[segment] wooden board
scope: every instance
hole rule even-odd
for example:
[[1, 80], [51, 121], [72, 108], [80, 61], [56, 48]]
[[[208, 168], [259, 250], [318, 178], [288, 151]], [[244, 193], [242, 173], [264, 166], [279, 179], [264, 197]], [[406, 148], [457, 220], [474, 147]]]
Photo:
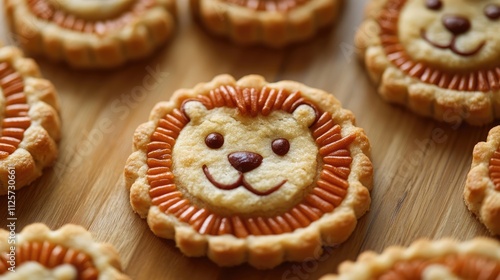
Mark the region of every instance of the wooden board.
[[[345, 1], [343, 12], [335, 27], [324, 32], [312, 42], [291, 47], [281, 51], [258, 48], [242, 48], [215, 39], [207, 34], [191, 19], [186, 1], [181, 0], [179, 26], [175, 39], [151, 59], [108, 72], [87, 72], [77, 71], [39, 59], [40, 66], [44, 76], [52, 81], [58, 90], [62, 103], [63, 137], [60, 143], [60, 156], [54, 168], [46, 170], [44, 176], [28, 187], [17, 193], [17, 207], [18, 229], [34, 222], [44, 222], [54, 229], [70, 222], [79, 224], [92, 231], [97, 240], [114, 244], [121, 254], [126, 272], [136, 279], [314, 279], [335, 270], [340, 262], [354, 258], [362, 251], [370, 249], [379, 252], [388, 245], [397, 244], [407, 245], [417, 238], [450, 236], [462, 240], [489, 233], [466, 209], [462, 197], [466, 175], [470, 167], [472, 150], [476, 143], [485, 139], [490, 126], [479, 128], [436, 122], [416, 116], [402, 108], [385, 103], [376, 93], [361, 65], [352, 52], [354, 33], [362, 19], [365, 0]], [[131, 210], [122, 175], [125, 162], [131, 152], [132, 136], [137, 126], [146, 121], [151, 109], [158, 101], [167, 100], [177, 88], [192, 87], [199, 82], [205, 82], [222, 73], [229, 73], [238, 78], [251, 73], [261, 74], [269, 81], [288, 79], [333, 92], [340, 101], [357, 116], [357, 124], [365, 130], [372, 144], [372, 157], [375, 173], [371, 211], [361, 219], [355, 232], [347, 241], [334, 250], [329, 250], [317, 260], [304, 263], [287, 263], [269, 271], [258, 271], [246, 265], [230, 268], [220, 268], [205, 258], [187, 258], [180, 253], [173, 242], [155, 237], [142, 219]], [[0, 220], [7, 221], [7, 201], [3, 196], [0, 200]], [[10, 42], [3, 15], [0, 32], [4, 41]], [[155, 73], [154, 84], [144, 91], [144, 79]]]

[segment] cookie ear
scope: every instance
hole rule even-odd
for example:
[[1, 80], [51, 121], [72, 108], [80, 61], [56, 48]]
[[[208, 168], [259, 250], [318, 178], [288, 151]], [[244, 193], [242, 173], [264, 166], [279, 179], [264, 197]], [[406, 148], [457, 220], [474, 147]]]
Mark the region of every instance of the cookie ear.
[[311, 106], [306, 104], [303, 104], [299, 106], [292, 112], [293, 116], [297, 121], [297, 122], [305, 127], [309, 127], [313, 124], [317, 117], [317, 114], [315, 109]]
[[205, 106], [204, 104], [199, 101], [193, 100], [188, 100], [184, 102], [182, 106], [182, 110], [187, 117], [193, 122], [196, 122], [201, 119], [208, 114], [208, 110]]

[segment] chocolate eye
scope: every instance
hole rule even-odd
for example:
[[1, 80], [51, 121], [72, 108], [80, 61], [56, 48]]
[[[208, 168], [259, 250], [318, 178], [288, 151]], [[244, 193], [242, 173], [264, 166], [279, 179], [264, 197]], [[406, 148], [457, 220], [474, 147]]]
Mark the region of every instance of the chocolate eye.
[[224, 143], [224, 138], [221, 134], [217, 133], [211, 133], [205, 137], [205, 143], [209, 148], [213, 149], [217, 149], [221, 147]]
[[441, 0], [426, 0], [426, 4], [425, 2], [427, 8], [433, 10], [438, 10], [442, 8], [442, 4]]
[[287, 154], [290, 148], [290, 144], [288, 140], [283, 138], [279, 138], [272, 141], [272, 149], [274, 153], [280, 156], [283, 156]]
[[500, 18], [500, 5], [490, 4], [486, 6], [484, 10], [484, 14], [490, 19], [492, 20], [496, 20]]

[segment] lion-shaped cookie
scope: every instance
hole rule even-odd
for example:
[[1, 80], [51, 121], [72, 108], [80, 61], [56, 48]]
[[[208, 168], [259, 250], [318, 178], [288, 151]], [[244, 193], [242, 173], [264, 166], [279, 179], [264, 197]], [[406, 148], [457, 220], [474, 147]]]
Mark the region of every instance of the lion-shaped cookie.
[[389, 102], [403, 104], [418, 114], [434, 118], [440, 121], [450, 122], [458, 117], [473, 125], [481, 125], [492, 122], [496, 118], [500, 118], [500, 36], [496, 33], [500, 26], [500, 1], [496, 0], [471, 1], [467, 0], [371, 0], [367, 10], [367, 18], [362, 24], [356, 36], [356, 45], [370, 75], [377, 85], [379, 94]]
[[112, 245], [108, 244], [95, 242], [90, 233], [80, 226], [67, 224], [58, 229], [53, 231], [43, 224], [36, 223], [27, 226], [19, 233], [0, 229], [0, 278], [7, 280], [24, 280], [28, 279], [41, 280], [129, 280], [131, 279], [122, 272], [119, 255]]
[[304, 41], [314, 36], [322, 28], [331, 25], [339, 13], [342, 0], [190, 0], [192, 11], [207, 30], [216, 35], [228, 37], [236, 43], [244, 45], [252, 45], [259, 44], [274, 48], [280, 48], [297, 42]]
[[487, 141], [478, 143], [474, 148], [471, 169], [468, 175], [464, 191], [464, 200], [469, 210], [473, 212], [492, 234], [500, 235], [500, 126], [496, 126], [489, 131]]
[[493, 279], [500, 279], [500, 244], [497, 240], [483, 237], [478, 237], [471, 240], [461, 242], [447, 238], [433, 241], [424, 239], [417, 240], [408, 247], [392, 246], [387, 248], [380, 254], [370, 251], [363, 252], [356, 261], [345, 261], [339, 267], [337, 275], [327, 275], [320, 280], [370, 280], [374, 279], [387, 280], [419, 279], [426, 280]]
[[330, 94], [293, 82], [266, 83], [261, 76], [247, 76], [238, 81], [224, 74], [205, 84], [200, 84], [192, 90], [178, 90], [169, 102], [160, 102], [153, 110], [149, 121], [138, 128], [134, 137], [134, 152], [128, 159], [125, 175], [133, 209], [142, 217], [147, 217], [149, 226], [156, 235], [175, 240], [181, 251], [188, 256], [207, 256], [220, 266], [231, 266], [247, 262], [258, 268], [271, 268], [285, 261], [301, 261], [321, 251], [321, 246], [337, 244], [346, 240], [355, 228], [357, 221], [369, 208], [373, 169], [368, 157], [370, 146], [362, 129], [355, 127], [352, 113], [341, 108], [339, 102]]
[[174, 33], [176, 9], [176, 0], [4, 0], [4, 6], [5, 12], [15, 39], [29, 55], [42, 55], [54, 61], [63, 61], [75, 68], [109, 68], [121, 66], [129, 61], [141, 59], [150, 55], [166, 42]]
[[11, 194], [16, 190], [28, 185], [42, 175], [43, 169], [54, 164], [58, 154], [57, 143], [60, 137], [59, 100], [55, 89], [51, 82], [42, 78], [39, 70], [34, 60], [25, 58], [19, 49], [10, 46], [0, 47], [0, 107], [4, 109], [0, 114], [1, 123], [0, 136], [0, 195]]

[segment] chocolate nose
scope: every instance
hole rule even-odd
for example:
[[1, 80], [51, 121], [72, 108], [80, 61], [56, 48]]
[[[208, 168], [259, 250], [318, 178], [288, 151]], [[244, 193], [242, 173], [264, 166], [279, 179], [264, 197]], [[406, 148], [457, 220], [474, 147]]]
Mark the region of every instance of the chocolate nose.
[[261, 165], [263, 158], [261, 155], [255, 153], [249, 152], [235, 152], [228, 155], [228, 159], [231, 165], [237, 170], [243, 173], [253, 170]]
[[460, 16], [452, 15], [444, 15], [442, 19], [443, 24], [449, 31], [455, 35], [459, 35], [464, 33], [468, 31], [470, 29], [471, 25], [470, 21], [466, 18]]

